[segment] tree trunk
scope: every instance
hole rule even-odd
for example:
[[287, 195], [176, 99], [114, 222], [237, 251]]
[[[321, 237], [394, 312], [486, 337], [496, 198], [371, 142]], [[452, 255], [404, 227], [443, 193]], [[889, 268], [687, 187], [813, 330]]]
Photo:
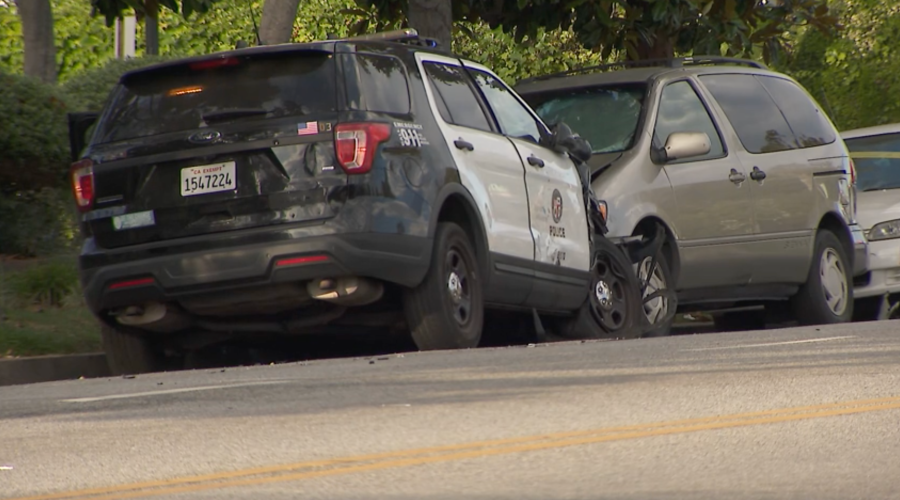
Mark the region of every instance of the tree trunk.
[[420, 36], [437, 40], [441, 49], [447, 52], [451, 52], [452, 30], [452, 7], [451, 0], [409, 0], [407, 16], [410, 28], [416, 29]]
[[267, 45], [286, 43], [290, 42], [292, 37], [294, 24], [299, 6], [300, 0], [265, 0], [262, 16], [259, 28], [259, 37], [262, 44]]
[[641, 39], [636, 48], [636, 59], [631, 58], [632, 54], [628, 54], [628, 58], [632, 60], [665, 59], [669, 59], [674, 57], [674, 37], [657, 36], [656, 38], [648, 42]]
[[47, 83], [55, 83], [57, 77], [56, 58], [53, 23], [53, 18], [50, 0], [16, 0], [17, 9], [21, 20], [24, 43], [24, 74], [35, 77]]
[[146, 0], [145, 4], [146, 14], [144, 19], [145, 39], [145, 55], [159, 55], [159, 28], [158, 20], [160, 11], [158, 0]]

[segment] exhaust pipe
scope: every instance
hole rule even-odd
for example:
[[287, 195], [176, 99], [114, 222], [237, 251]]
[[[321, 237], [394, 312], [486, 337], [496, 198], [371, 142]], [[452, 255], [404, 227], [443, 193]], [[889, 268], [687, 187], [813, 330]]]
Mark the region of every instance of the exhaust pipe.
[[314, 280], [307, 283], [307, 291], [313, 299], [320, 300], [348, 307], [366, 305], [378, 301], [383, 296], [384, 288], [381, 282], [363, 278], [350, 276], [345, 277]]
[[157, 302], [151, 302], [142, 305], [130, 306], [116, 310], [111, 313], [119, 324], [126, 326], [163, 333], [171, 333], [189, 327], [191, 323], [191, 319], [173, 306]]

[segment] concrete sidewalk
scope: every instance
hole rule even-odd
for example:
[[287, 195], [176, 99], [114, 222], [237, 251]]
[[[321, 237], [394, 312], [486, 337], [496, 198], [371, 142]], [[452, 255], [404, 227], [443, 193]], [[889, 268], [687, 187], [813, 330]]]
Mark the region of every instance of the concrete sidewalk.
[[73, 379], [111, 376], [105, 356], [103, 352], [97, 353], [69, 355], [57, 355], [4, 359], [0, 359], [0, 386]]

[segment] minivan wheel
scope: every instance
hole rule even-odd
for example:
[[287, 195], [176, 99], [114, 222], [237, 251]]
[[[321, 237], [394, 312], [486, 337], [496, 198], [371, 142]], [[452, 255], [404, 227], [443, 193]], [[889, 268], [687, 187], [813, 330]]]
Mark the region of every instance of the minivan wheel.
[[805, 325], [839, 323], [851, 321], [853, 313], [853, 299], [852, 280], [850, 276], [850, 267], [843, 246], [837, 236], [828, 231], [819, 231], [816, 236], [813, 257], [806, 283], [802, 285], [799, 291], [793, 298], [792, 304], [795, 316], [799, 323]]
[[472, 245], [463, 229], [455, 223], [439, 223], [435, 236], [431, 266], [424, 280], [417, 287], [407, 290], [404, 296], [404, 309], [414, 342], [420, 350], [476, 348], [480, 341], [484, 317], [484, 307], [478, 265]]
[[627, 255], [612, 242], [604, 238], [599, 238], [594, 243], [595, 248], [591, 272], [592, 280], [588, 296], [584, 304], [574, 316], [555, 320], [553, 331], [564, 338], [617, 338], [621, 339], [638, 338], [642, 332], [643, 320], [641, 307], [640, 286]]
[[675, 284], [665, 257], [660, 252], [656, 257], [656, 264], [651, 271], [652, 258], [649, 256], [634, 265], [634, 271], [643, 290], [642, 295], [644, 317], [649, 329], [644, 333], [643, 337], [658, 337], [670, 335], [675, 316], [670, 311], [678, 306], [667, 297], [661, 296], [646, 300], [649, 296], [659, 291], [668, 290]]
[[105, 323], [101, 323], [101, 337], [108, 364], [112, 375], [132, 375], [159, 371], [164, 368], [163, 360], [163, 354], [155, 349], [153, 344], [148, 338], [131, 333], [118, 330]]

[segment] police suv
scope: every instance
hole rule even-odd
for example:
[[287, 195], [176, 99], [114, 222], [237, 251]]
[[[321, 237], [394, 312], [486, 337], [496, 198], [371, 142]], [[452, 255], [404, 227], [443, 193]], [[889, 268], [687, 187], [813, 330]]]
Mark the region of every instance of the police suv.
[[562, 124], [551, 131], [499, 77], [484, 66], [443, 53], [410, 29], [347, 39], [245, 48], [158, 64], [123, 74], [102, 112], [69, 115], [73, 161], [71, 179], [85, 239], [80, 256], [80, 277], [87, 303], [101, 322], [104, 346], [114, 373], [153, 371], [197, 347], [232, 339], [382, 329], [407, 329], [420, 349], [472, 348], [479, 344], [484, 323], [511, 311], [563, 335], [587, 337], [632, 337], [640, 334], [640, 294], [627, 256], [602, 236], [603, 206], [593, 203], [577, 159], [590, 157], [590, 147]]

